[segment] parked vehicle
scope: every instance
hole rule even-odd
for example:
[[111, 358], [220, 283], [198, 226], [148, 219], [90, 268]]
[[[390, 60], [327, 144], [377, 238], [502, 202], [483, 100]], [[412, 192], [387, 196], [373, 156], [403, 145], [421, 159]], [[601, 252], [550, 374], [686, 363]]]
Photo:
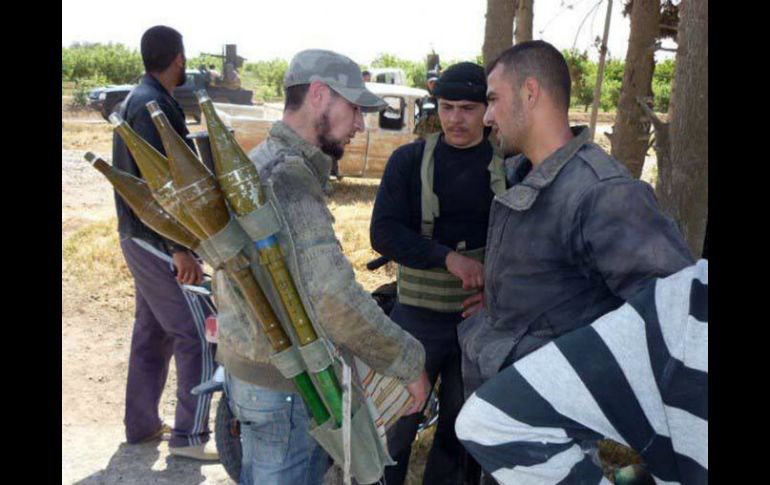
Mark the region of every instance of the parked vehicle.
[[[365, 83], [368, 89], [385, 100], [389, 104], [386, 109], [378, 113], [365, 113], [366, 132], [357, 134], [345, 149], [345, 154], [339, 162], [338, 171], [333, 174], [340, 178], [347, 176], [353, 177], [380, 178], [390, 155], [398, 147], [414, 141], [416, 137], [413, 133], [415, 123], [419, 116], [419, 100], [428, 94], [426, 90], [397, 85], [378, 83]], [[231, 104], [215, 103], [215, 107], [222, 120], [234, 129], [236, 140], [247, 153], [266, 138], [273, 123], [281, 118], [282, 109], [271, 105], [255, 106], [239, 106]]]
[[[210, 76], [208, 72], [197, 70], [187, 70], [185, 83], [174, 90], [173, 97], [179, 102], [187, 116], [192, 118], [199, 123], [201, 119], [200, 107], [194, 94], [196, 90], [205, 89], [214, 102], [241, 105], [251, 105], [253, 92], [249, 90], [239, 89], [231, 89], [212, 84]], [[114, 112], [142, 77], [138, 77], [133, 84], [107, 86], [93, 89], [89, 93], [89, 106], [99, 111], [106, 120], [112, 112]]]
[[403, 70], [399, 68], [372, 68], [370, 70], [372, 82], [379, 83], [406, 86], [406, 76]]

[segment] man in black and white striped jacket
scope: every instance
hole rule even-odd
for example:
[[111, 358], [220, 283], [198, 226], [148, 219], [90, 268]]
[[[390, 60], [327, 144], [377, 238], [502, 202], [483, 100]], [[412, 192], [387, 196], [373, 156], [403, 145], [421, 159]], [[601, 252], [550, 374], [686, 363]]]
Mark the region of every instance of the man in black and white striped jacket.
[[564, 335], [516, 362], [483, 385], [469, 398], [455, 424], [458, 438], [489, 474], [502, 484], [608, 483], [589, 452], [596, 440], [606, 437], [631, 447], [639, 453], [657, 483], [702, 484], [708, 481], [708, 261], [701, 261], [666, 278], [654, 280], [621, 307], [603, 316], [590, 325]]

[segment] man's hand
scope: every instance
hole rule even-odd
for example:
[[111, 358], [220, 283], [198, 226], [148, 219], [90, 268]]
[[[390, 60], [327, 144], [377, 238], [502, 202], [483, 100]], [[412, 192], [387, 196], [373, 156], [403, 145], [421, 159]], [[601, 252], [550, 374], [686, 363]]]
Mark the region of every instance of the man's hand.
[[201, 266], [189, 251], [184, 250], [182, 251], [177, 251], [173, 253], [173, 261], [177, 271], [176, 279], [181, 284], [198, 284], [202, 282], [203, 278], [203, 270]]
[[405, 414], [408, 415], [420, 412], [424, 406], [430, 393], [430, 383], [424, 370], [423, 370], [417, 380], [407, 385], [406, 388], [413, 400], [413, 404]]
[[446, 257], [445, 263], [448, 271], [462, 280], [463, 284], [463, 289], [468, 290], [476, 288], [483, 288], [484, 284], [484, 272], [483, 265], [479, 262], [471, 258], [462, 255], [454, 251], [450, 251]]
[[464, 309], [462, 316], [464, 319], [477, 313], [484, 308], [484, 292], [483, 290], [478, 293], [469, 297], [463, 301], [462, 305]]

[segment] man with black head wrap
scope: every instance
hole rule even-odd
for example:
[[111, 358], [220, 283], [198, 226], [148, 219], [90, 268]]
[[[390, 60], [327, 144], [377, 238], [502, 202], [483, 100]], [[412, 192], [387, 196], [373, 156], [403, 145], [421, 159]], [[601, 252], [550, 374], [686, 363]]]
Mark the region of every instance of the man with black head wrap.
[[[389, 317], [421, 341], [426, 351], [425, 369], [432, 383], [441, 378], [439, 393], [440, 411], [438, 425], [424, 475], [424, 484], [457, 483], [462, 471], [463, 451], [453, 430], [455, 419], [463, 403], [463, 394], [456, 326], [463, 318], [463, 301], [480, 290], [483, 283], [483, 259], [489, 208], [494, 195], [506, 191], [501, 159], [488, 139], [489, 130], [484, 128], [483, 115], [486, 108], [486, 79], [481, 66], [465, 62], [449, 67], [434, 86], [442, 132], [431, 134], [425, 138], [398, 148], [390, 157], [376, 197], [370, 229], [372, 248], [398, 263], [398, 300]], [[389, 485], [403, 483], [419, 419], [417, 415], [404, 417], [391, 429], [389, 436], [390, 453], [399, 465], [386, 468], [385, 478]]]

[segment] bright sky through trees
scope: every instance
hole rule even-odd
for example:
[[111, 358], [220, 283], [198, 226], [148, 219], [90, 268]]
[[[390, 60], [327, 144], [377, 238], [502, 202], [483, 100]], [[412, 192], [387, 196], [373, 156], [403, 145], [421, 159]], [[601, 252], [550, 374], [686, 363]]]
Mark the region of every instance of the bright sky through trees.
[[[142, 32], [157, 23], [172, 26], [183, 34], [189, 58], [203, 52], [220, 54], [224, 43], [236, 43], [239, 54], [249, 61], [263, 60], [278, 57], [288, 59], [304, 48], [325, 48], [343, 53], [362, 64], [367, 64], [379, 53], [391, 53], [401, 58], [420, 60], [433, 48], [444, 59], [471, 59], [481, 52], [487, 0], [399, 0], [377, 1], [346, 0], [214, 1], [186, 0], [134, 0], [130, 2], [110, 0], [62, 0], [62, 47], [70, 46], [74, 42], [118, 42], [137, 49]], [[601, 36], [607, 1], [591, 0], [535, 0], [534, 37], [553, 43], [559, 49], [573, 47], [581, 20], [586, 19], [577, 38], [576, 48], [589, 50], [591, 58], [599, 58], [593, 44], [595, 37]], [[608, 51], [613, 58], [624, 58], [629, 33], [629, 19], [621, 16], [622, 0], [614, 0]]]

